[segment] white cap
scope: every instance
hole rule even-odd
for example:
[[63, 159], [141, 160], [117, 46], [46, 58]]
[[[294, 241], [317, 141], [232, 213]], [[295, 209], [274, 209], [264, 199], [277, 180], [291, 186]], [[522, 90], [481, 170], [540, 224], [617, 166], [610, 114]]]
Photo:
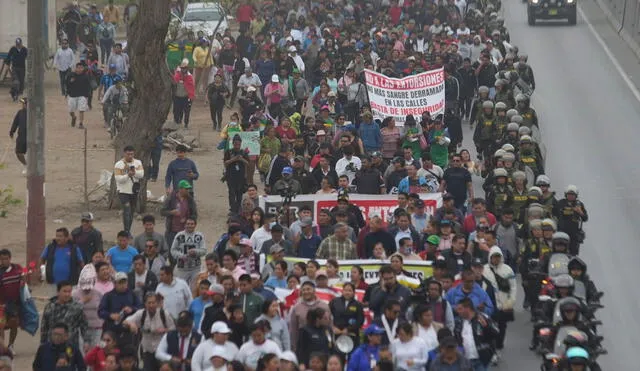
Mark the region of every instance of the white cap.
[[212, 325], [211, 329], [211, 333], [217, 333], [228, 334], [232, 332], [226, 323], [221, 321], [217, 321]]
[[255, 92], [256, 90], [256, 88], [252, 86], [249, 86], [247, 89], [248, 92]]
[[296, 47], [292, 45], [292, 47], [291, 45], [288, 49], [289, 52], [297, 52], [297, 48]]
[[298, 365], [298, 361], [296, 355], [292, 351], [288, 350], [281, 353], [280, 358], [280, 360], [283, 360], [291, 362], [295, 364], [296, 365]]
[[271, 81], [275, 83], [279, 82], [279, 76], [277, 74], [273, 74], [271, 80]]
[[231, 361], [230, 356], [226, 351], [225, 347], [215, 345], [211, 350], [209, 359], [210, 359], [214, 357], [219, 357], [227, 361]]
[[180, 67], [188, 67], [189, 63], [189, 60], [186, 58], [184, 58], [181, 62]]

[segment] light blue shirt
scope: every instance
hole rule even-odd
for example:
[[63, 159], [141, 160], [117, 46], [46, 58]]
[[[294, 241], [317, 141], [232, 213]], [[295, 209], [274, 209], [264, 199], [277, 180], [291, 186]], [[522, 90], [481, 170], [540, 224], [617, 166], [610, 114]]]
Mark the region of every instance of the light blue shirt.
[[116, 272], [121, 272], [128, 273], [131, 271], [134, 257], [140, 253], [134, 247], [130, 246], [123, 250], [118, 246], [114, 246], [109, 249], [106, 255], [109, 259]]

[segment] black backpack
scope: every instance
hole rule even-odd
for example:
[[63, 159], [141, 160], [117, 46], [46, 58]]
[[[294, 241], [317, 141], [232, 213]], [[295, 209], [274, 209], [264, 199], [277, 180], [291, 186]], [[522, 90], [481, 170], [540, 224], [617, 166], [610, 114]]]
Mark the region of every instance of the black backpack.
[[[164, 328], [167, 328], [166, 318], [166, 314], [164, 310], [165, 309], [160, 308], [159, 314]], [[140, 330], [142, 330], [147, 316], [147, 310], [145, 309], [142, 314], [140, 322]]]

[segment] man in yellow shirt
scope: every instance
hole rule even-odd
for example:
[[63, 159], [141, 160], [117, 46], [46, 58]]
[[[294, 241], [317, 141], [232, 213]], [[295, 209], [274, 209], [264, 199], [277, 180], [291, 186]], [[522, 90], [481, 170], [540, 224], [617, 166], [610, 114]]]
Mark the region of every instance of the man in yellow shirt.
[[103, 9], [103, 16], [106, 22], [107, 19], [111, 22], [117, 27], [120, 22], [120, 11], [118, 7], [114, 5], [114, 0], [109, 0], [109, 4]]
[[207, 89], [209, 72], [213, 63], [213, 57], [209, 50], [210, 50], [210, 42], [205, 38], [201, 38], [199, 41], [199, 45], [195, 47], [192, 53], [192, 57], [195, 68], [195, 84], [196, 94], [199, 95], [203, 94]]

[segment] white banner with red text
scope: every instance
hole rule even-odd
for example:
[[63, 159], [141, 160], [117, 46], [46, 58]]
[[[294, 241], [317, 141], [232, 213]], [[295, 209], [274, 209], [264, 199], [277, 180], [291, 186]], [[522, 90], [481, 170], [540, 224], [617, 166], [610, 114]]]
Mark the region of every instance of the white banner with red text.
[[429, 111], [433, 117], [445, 111], [445, 81], [443, 67], [400, 79], [388, 77], [372, 70], [365, 69], [366, 86], [371, 107], [374, 118], [381, 120], [390, 116], [394, 118], [397, 126], [404, 126], [406, 115], [413, 115], [417, 122], [421, 122], [421, 116], [424, 111]]

